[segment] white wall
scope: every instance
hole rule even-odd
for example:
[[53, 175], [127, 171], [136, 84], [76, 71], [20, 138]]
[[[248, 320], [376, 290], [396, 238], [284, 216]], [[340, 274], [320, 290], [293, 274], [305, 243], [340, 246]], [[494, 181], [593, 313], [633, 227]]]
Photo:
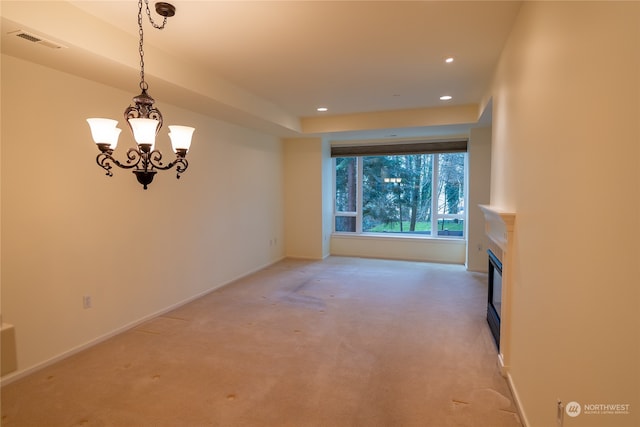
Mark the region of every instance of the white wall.
[[[2, 320], [15, 325], [19, 371], [12, 377], [177, 304], [190, 299], [284, 257], [282, 152], [280, 140], [156, 101], [168, 124], [176, 123], [196, 126], [193, 145], [188, 157], [191, 165], [179, 181], [173, 172], [160, 172], [145, 192], [130, 171], [117, 169], [111, 179], [94, 163], [98, 151], [92, 143], [85, 117], [100, 116], [119, 118], [138, 90], [134, 83], [131, 94], [4, 55], [2, 59]], [[125, 127], [116, 153], [123, 160], [123, 148], [134, 144]], [[160, 148], [170, 153], [166, 128], [161, 131]], [[82, 295], [91, 295], [94, 308], [82, 309]]]
[[488, 259], [487, 252], [489, 240], [485, 232], [484, 216], [478, 205], [483, 204], [488, 204], [490, 200], [491, 149], [491, 128], [473, 128], [470, 132], [468, 148], [468, 202], [467, 245], [466, 266], [469, 271], [488, 272]]
[[640, 2], [525, 2], [500, 60], [495, 77], [493, 92], [493, 127], [491, 204], [516, 213], [513, 249], [512, 282], [511, 368], [508, 374], [530, 427], [556, 426], [556, 399], [584, 404], [630, 404], [630, 415], [580, 415], [575, 418], [565, 417], [564, 426], [640, 426], [640, 260], [640, 125]]

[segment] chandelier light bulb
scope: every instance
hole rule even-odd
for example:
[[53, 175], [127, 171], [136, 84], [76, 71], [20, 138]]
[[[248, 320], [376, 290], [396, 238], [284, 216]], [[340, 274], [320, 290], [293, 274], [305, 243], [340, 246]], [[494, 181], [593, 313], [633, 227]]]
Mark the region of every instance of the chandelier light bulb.
[[115, 127], [118, 125], [116, 120], [101, 118], [89, 118], [87, 121], [90, 127], [94, 143], [97, 145], [101, 152], [109, 151], [109, 150], [113, 151], [117, 147], [118, 139], [121, 129]]
[[175, 153], [179, 153], [179, 150], [183, 150], [185, 154], [189, 150], [191, 143], [192, 135], [195, 129], [192, 127], [176, 125], [170, 125], [169, 127], [170, 131], [169, 136], [170, 137], [173, 150]]
[[132, 118], [129, 119], [136, 143], [140, 146], [145, 145], [150, 145], [152, 148], [155, 144], [155, 140], [156, 134], [158, 127], [159, 121], [154, 119], [142, 118]]
[[107, 144], [111, 150], [115, 149], [117, 145], [119, 136], [121, 129], [115, 127], [119, 124], [116, 120], [103, 118], [89, 118], [87, 121], [90, 127], [93, 140], [97, 144]]
[[114, 128], [112, 134], [112, 141], [109, 146], [109, 147], [111, 150], [115, 150], [117, 146], [118, 142], [118, 140], [121, 130], [120, 128]]

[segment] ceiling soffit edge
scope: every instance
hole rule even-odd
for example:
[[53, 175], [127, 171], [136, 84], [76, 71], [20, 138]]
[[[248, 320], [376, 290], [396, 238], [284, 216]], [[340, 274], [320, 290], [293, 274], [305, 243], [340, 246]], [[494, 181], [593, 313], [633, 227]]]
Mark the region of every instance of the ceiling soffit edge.
[[302, 132], [307, 133], [325, 133], [354, 131], [370, 129], [385, 129], [455, 125], [462, 124], [473, 124], [478, 121], [478, 104], [467, 104], [469, 105], [385, 111], [316, 117], [307, 117], [301, 119]]

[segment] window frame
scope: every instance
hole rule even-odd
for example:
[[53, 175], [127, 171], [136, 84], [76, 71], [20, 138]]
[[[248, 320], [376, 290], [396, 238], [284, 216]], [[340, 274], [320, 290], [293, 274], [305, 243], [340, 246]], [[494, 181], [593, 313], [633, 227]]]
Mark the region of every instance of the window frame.
[[[333, 217], [332, 234], [343, 236], [359, 236], [364, 235], [380, 237], [405, 237], [423, 239], [437, 239], [460, 240], [466, 241], [467, 237], [468, 215], [468, 151], [455, 151], [464, 154], [464, 183], [463, 187], [464, 195], [464, 210], [462, 214], [455, 214], [439, 213], [438, 206], [438, 197], [431, 197], [432, 224], [429, 234], [401, 232], [382, 233], [378, 232], [367, 232], [362, 230], [363, 220], [363, 190], [364, 158], [376, 156], [380, 154], [366, 155], [334, 155], [332, 159], [333, 179]], [[356, 211], [337, 211], [337, 199], [336, 158], [356, 157]], [[437, 227], [440, 220], [448, 220], [455, 219], [462, 220], [464, 224], [462, 236], [452, 236], [438, 235]], [[445, 151], [426, 153], [409, 153], [413, 154], [426, 154], [434, 156], [433, 163], [433, 176], [431, 180], [432, 187], [431, 191], [432, 195], [438, 194], [438, 186], [440, 179], [440, 155], [452, 153]], [[336, 231], [336, 221], [337, 217], [350, 217], [355, 218], [356, 225], [355, 232], [346, 231]], [[404, 155], [402, 154], [385, 154], [389, 155]]]

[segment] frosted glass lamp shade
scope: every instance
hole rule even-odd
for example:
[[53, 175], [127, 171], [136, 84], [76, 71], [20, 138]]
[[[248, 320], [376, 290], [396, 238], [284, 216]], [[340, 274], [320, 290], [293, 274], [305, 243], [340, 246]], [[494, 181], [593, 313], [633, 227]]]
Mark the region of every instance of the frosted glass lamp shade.
[[158, 127], [159, 122], [158, 120], [143, 118], [131, 118], [129, 120], [135, 140], [138, 145], [148, 145], [152, 147], [155, 145], [155, 139]]
[[87, 121], [90, 127], [93, 139], [96, 144], [108, 144], [110, 149], [114, 150], [117, 145], [119, 135], [122, 129], [116, 128], [118, 122], [116, 120], [101, 118], [88, 118]]
[[177, 154], [179, 150], [183, 150], [186, 153], [189, 149], [191, 144], [192, 136], [195, 129], [192, 127], [174, 125], [169, 126], [170, 131], [169, 136], [170, 137], [173, 150]]

